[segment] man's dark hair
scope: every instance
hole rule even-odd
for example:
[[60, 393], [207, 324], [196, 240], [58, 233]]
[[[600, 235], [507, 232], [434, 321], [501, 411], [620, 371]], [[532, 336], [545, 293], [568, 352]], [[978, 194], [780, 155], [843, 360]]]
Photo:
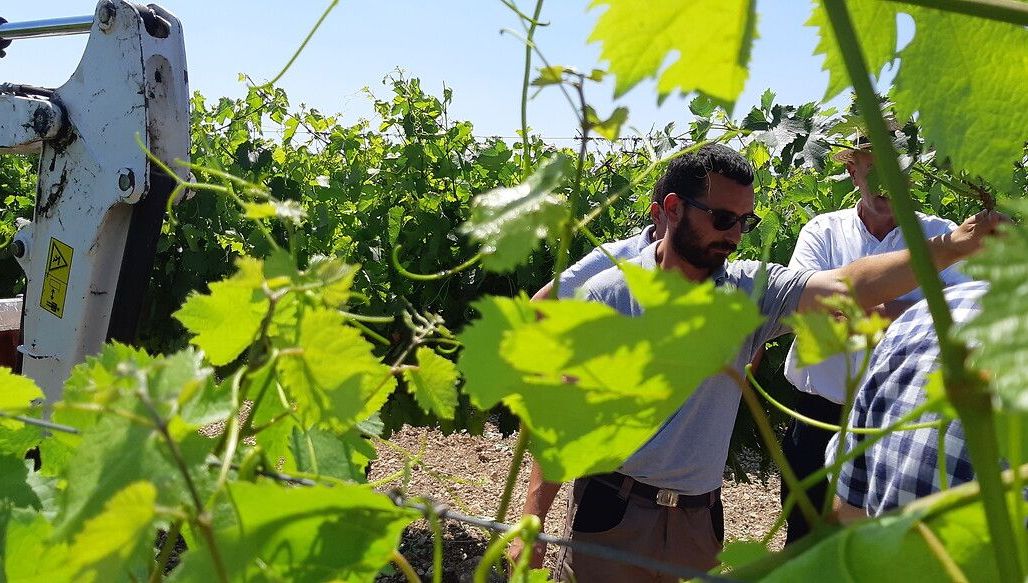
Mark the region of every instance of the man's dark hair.
[[751, 185], [754, 179], [752, 167], [749, 162], [733, 149], [721, 144], [708, 144], [693, 152], [677, 157], [670, 162], [664, 174], [654, 185], [653, 200], [662, 206], [665, 197], [672, 192], [687, 198], [696, 198], [703, 195], [708, 189], [707, 175], [712, 172], [730, 179], [743, 186]]

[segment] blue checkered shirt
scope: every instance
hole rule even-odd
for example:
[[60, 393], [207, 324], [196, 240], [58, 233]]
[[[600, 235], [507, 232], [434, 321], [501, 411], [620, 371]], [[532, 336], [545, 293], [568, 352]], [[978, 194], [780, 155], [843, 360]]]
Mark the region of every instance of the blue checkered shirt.
[[[868, 371], [857, 393], [849, 421], [851, 427], [881, 428], [891, 425], [925, 401], [925, 387], [929, 374], [938, 368], [938, 340], [925, 301], [920, 301], [891, 324], [883, 340], [873, 351]], [[938, 466], [938, 430], [933, 427], [892, 433], [871, 446], [861, 455], [842, 466], [837, 494], [846, 503], [865, 510], [869, 516], [875, 516], [940, 490]], [[949, 487], [974, 480], [962, 428], [958, 420], [947, 427], [944, 444], [945, 468]], [[978, 301], [988, 287], [984, 282], [970, 282], [947, 288], [945, 295], [956, 323], [967, 322], [980, 310]], [[846, 433], [844, 450], [849, 451], [864, 439], [865, 435]], [[827, 465], [834, 459], [839, 435], [835, 434], [826, 450]], [[926, 414], [918, 421], [930, 421], [940, 418], [935, 414]]]

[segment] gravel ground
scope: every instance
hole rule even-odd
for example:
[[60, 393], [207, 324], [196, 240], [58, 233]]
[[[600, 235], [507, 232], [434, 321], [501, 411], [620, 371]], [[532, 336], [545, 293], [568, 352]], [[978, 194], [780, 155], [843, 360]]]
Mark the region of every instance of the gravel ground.
[[[514, 437], [505, 437], [489, 426], [481, 437], [460, 433], [447, 436], [432, 429], [406, 427], [389, 440], [409, 453], [405, 453], [385, 447], [378, 447], [380, 458], [373, 463], [370, 481], [381, 480], [402, 471], [408, 460], [422, 450], [421, 463], [413, 467], [408, 476], [384, 484], [382, 489], [401, 488], [410, 496], [428, 496], [467, 514], [492, 517], [496, 512], [515, 442]], [[725, 480], [722, 496], [725, 509], [725, 525], [726, 541], [743, 538], [759, 539], [769, 531], [779, 514], [779, 483], [776, 475], [765, 484], [754, 478], [748, 483], [736, 483], [732, 479]], [[479, 558], [485, 549], [486, 536], [477, 529], [448, 521], [445, 528], [443, 580], [457, 582], [469, 581]], [[433, 535], [424, 521], [411, 525], [405, 534], [400, 550], [423, 578], [431, 578]], [[569, 487], [565, 484], [546, 521], [545, 532], [560, 536], [564, 523]], [[516, 521], [524, 501], [531, 461], [525, 456], [507, 522]], [[785, 531], [780, 531], [773, 542], [772, 549], [781, 549]], [[556, 551], [549, 548], [545, 566], [553, 568]], [[403, 581], [402, 575], [379, 577], [382, 582]]]

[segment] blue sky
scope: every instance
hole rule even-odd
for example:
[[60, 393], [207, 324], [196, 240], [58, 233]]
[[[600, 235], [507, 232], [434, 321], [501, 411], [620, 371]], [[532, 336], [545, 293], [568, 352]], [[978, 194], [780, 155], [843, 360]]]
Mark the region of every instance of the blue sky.
[[[294, 105], [302, 102], [327, 113], [340, 113], [343, 124], [373, 115], [364, 87], [383, 97], [390, 93], [381, 79], [398, 67], [422, 80], [423, 88], [439, 96], [444, 83], [455, 91], [450, 117], [474, 122], [477, 134], [511, 136], [518, 127], [523, 46], [516, 36], [500, 33], [501, 29], [522, 30], [516, 16], [497, 0], [343, 0], [281, 83]], [[191, 88], [209, 97], [242, 95], [246, 89], [238, 80], [239, 72], [259, 81], [270, 79], [281, 67], [329, 2], [308, 0], [290, 3], [261, 0], [164, 0], [160, 3], [183, 21]], [[751, 75], [735, 111], [745, 113], [767, 87], [777, 92], [780, 102], [796, 104], [821, 98], [828, 82], [819, 57], [811, 56], [817, 41], [816, 30], [802, 26], [811, 10], [808, 2], [762, 0], [758, 5], [760, 21], [750, 69]], [[549, 61], [587, 71], [604, 65], [599, 59], [599, 45], [586, 43], [599, 12], [587, 10], [587, 0], [552, 0], [544, 6], [542, 20], [552, 23], [538, 32], [537, 41]], [[17, 41], [0, 62], [0, 81], [58, 86], [71, 74], [85, 45], [85, 36]], [[673, 96], [657, 107], [653, 83], [644, 83], [615, 103], [611, 81], [590, 88], [588, 97], [603, 116], [620, 104], [630, 109], [629, 125], [645, 130], [672, 122], [689, 123], [688, 100]], [[573, 137], [576, 123], [567, 103], [554, 87], [540, 93], [529, 105], [530, 126], [548, 138]], [[90, 0], [50, 0], [46, 2], [5, 2], [0, 15], [12, 21], [90, 14], [96, 5]], [[518, 2], [527, 12], [534, 3], [522, 0]]]

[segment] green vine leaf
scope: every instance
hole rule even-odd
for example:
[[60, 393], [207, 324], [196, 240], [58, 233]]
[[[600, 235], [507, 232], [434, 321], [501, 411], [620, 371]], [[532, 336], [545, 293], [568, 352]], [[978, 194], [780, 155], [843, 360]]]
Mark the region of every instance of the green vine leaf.
[[627, 121], [628, 115], [628, 109], [624, 107], [617, 107], [608, 119], [602, 120], [592, 106], [586, 106], [586, 122], [592, 130], [596, 131], [601, 136], [609, 140], [615, 140], [619, 137], [623, 124]]
[[510, 271], [524, 262], [542, 238], [555, 236], [570, 216], [563, 196], [555, 191], [569, 170], [569, 162], [562, 156], [557, 156], [539, 167], [524, 183], [514, 187], [501, 187], [477, 196], [473, 202], [469, 219], [459, 228], [462, 232], [481, 245], [483, 267], [491, 271], [500, 272]]
[[151, 530], [155, 515], [156, 488], [149, 482], [142, 481], [131, 484], [115, 494], [106, 504], [100, 514], [86, 522], [82, 530], [75, 538], [69, 550], [70, 567], [78, 572], [77, 578], [91, 574], [90, 581], [111, 581], [123, 578], [126, 574], [126, 566], [134, 559], [145, 565], [148, 558], [145, 553], [139, 556], [139, 551], [146, 548], [153, 534]]
[[293, 463], [287, 463], [288, 470], [294, 469], [306, 473], [332, 477], [359, 483], [365, 482], [368, 464], [377, 457], [376, 451], [371, 442], [355, 429], [350, 429], [341, 436], [315, 427], [305, 432], [294, 425], [289, 442]]
[[35, 512], [23, 510], [14, 510], [6, 522], [3, 552], [0, 560], [3, 564], [3, 573], [8, 581], [43, 583], [54, 581], [73, 581], [76, 569], [69, 563], [68, 544], [53, 540], [52, 527], [43, 515]]
[[[970, 276], [990, 282], [989, 289], [981, 300], [982, 312], [958, 332], [976, 348], [972, 357], [973, 366], [987, 372], [991, 378], [991, 385], [1003, 406], [1021, 411], [1028, 411], [1028, 344], [1028, 243], [1028, 228], [1023, 225], [1007, 225], [1004, 236], [987, 239], [984, 251], [969, 261], [965, 270]], [[1028, 203], [1019, 200], [1013, 208], [1021, 212], [1028, 211]]]
[[337, 311], [316, 307], [306, 313], [300, 326], [297, 353], [282, 357], [279, 362], [280, 381], [297, 404], [297, 411], [307, 428], [321, 423], [338, 432], [344, 431], [378, 410], [397, 384], [390, 368], [380, 363], [372, 352], [372, 347], [355, 328], [346, 325], [344, 316]]
[[[29, 414], [38, 408], [34, 403], [45, 397], [42, 391], [30, 378], [15, 374], [8, 368], [0, 367], [0, 412], [13, 415]], [[43, 435], [40, 429], [14, 419], [0, 417], [0, 454], [12, 454], [17, 458], [21, 458], [27, 450], [38, 444]]]
[[8, 368], [0, 366], [0, 412], [16, 414], [32, 408], [33, 401], [44, 398], [43, 392], [30, 378], [16, 374]]
[[409, 389], [422, 409], [443, 419], [453, 419], [458, 400], [456, 385], [458, 374], [456, 365], [451, 361], [439, 355], [432, 349], [425, 347], [419, 347], [416, 354], [417, 368], [405, 370], [404, 374]]
[[726, 567], [732, 568], [762, 560], [772, 555], [767, 547], [763, 542], [748, 540], [735, 540], [725, 544], [724, 549], [718, 556], [718, 560]]
[[[897, 46], [897, 32], [896, 25], [897, 7], [890, 2], [857, 2], [846, 4], [860, 43], [869, 72], [877, 78], [884, 66], [895, 59]], [[829, 83], [824, 97], [825, 101], [832, 99], [851, 85], [845, 64], [833, 31], [823, 7], [819, 2], [814, 4], [814, 9], [806, 26], [818, 27], [820, 34], [815, 53], [824, 55], [823, 69], [829, 73]]]
[[[600, 16], [588, 41], [602, 43], [601, 57], [610, 63], [609, 71], [616, 76], [615, 97], [621, 97], [644, 79], [657, 77], [657, 90], [661, 100], [675, 90], [685, 93], [698, 91], [726, 103], [734, 102], [742, 90], [748, 75], [748, 65], [756, 24], [755, 2], [751, 0], [696, 0], [688, 3], [675, 0], [654, 0], [646, 3], [645, 10], [631, 0], [593, 0], [591, 7], [606, 6], [607, 10]], [[671, 52], [677, 54], [677, 58], [662, 71], [662, 66]]]
[[901, 66], [895, 80], [896, 113], [904, 120], [916, 111], [926, 142], [935, 147], [940, 157], [949, 158], [956, 167], [981, 176], [993, 184], [1001, 192], [1013, 191], [1013, 165], [1022, 159], [1028, 116], [1028, 94], [1023, 90], [1028, 64], [1028, 30], [1024, 27], [923, 8], [905, 7], [916, 20], [915, 37], [901, 53]]
[[[174, 506], [188, 501], [188, 491], [178, 469], [168, 454], [161, 438], [155, 430], [114, 415], [101, 416], [97, 423], [83, 431], [78, 445], [60, 475], [67, 481], [67, 487], [55, 525], [58, 538], [65, 539], [80, 530], [87, 521], [101, 513], [104, 507], [116, 493], [138, 481], [151, 481], [157, 489], [157, 500], [161, 505]], [[192, 461], [195, 466], [202, 463], [203, 455]]]
[[262, 290], [263, 278], [261, 261], [246, 257], [237, 261], [238, 271], [228, 279], [210, 284], [210, 294], [193, 293], [174, 315], [193, 336], [192, 342], [206, 353], [211, 363], [218, 366], [228, 364], [236, 358], [254, 341], [262, 320], [268, 308], [268, 300]]
[[[333, 487], [290, 488], [264, 481], [256, 483], [233, 483], [228, 487], [238, 513], [238, 524], [218, 530], [216, 536], [228, 572], [240, 580], [260, 579], [310, 582], [331, 580], [354, 581], [371, 581], [380, 569], [388, 563], [405, 527], [419, 515], [396, 506], [387, 497], [357, 485], [339, 484]], [[210, 560], [210, 553], [190, 552], [185, 555], [178, 576], [190, 581], [211, 581], [217, 578]]]
[[24, 460], [24, 452], [14, 454], [6, 454], [0, 455], [0, 500], [15, 507], [35, 508], [39, 509], [41, 505], [39, 498], [28, 483], [29, 471], [27, 464], [32, 463]]
[[849, 528], [823, 531], [820, 540], [786, 562], [773, 561], [752, 563], [748, 566], [733, 565], [732, 577], [740, 580], [782, 582], [809, 580], [840, 580], [870, 583], [883, 580], [944, 580], [952, 578], [922, 535], [920, 528], [927, 527], [941, 544], [949, 559], [965, 574], [974, 574], [974, 580], [994, 581], [999, 579], [983, 508], [980, 502], [937, 513], [930, 510], [934, 504], [946, 505], [949, 490], [920, 500], [894, 514], [884, 516], [857, 524]]
[[0, 454], [13, 454], [19, 457], [23, 456], [28, 450], [39, 444], [43, 437], [41, 428], [29, 425], [14, 419], [0, 418]]
[[[908, 119], [916, 113], [926, 142], [936, 148], [940, 159], [948, 159], [958, 168], [985, 178], [1001, 191], [1013, 191], [1013, 166], [1023, 157], [1024, 127], [1028, 126], [1028, 95], [1021, 88], [1028, 65], [1028, 29], [996, 21], [912, 6], [903, 6], [886, 2], [855, 2], [847, 5], [871, 71], [876, 73], [894, 58], [896, 49], [896, 13], [905, 12], [915, 20], [915, 34], [910, 43], [899, 52], [900, 61], [894, 81], [895, 111], [900, 120]], [[821, 37], [817, 52], [825, 55], [825, 68], [831, 74], [826, 98], [836, 95], [849, 85], [848, 75], [823, 8], [818, 4], [808, 24], [820, 27]]]
[[807, 313], [795, 314], [789, 318], [789, 323], [796, 335], [798, 363], [803, 367], [815, 365], [836, 354], [844, 353], [847, 345], [848, 335], [846, 323], [837, 320], [833, 315], [819, 311], [812, 311]]
[[[477, 304], [484, 316], [460, 337], [466, 350], [459, 364], [468, 382], [464, 389], [475, 403], [485, 404], [500, 399], [532, 430], [531, 450], [549, 481], [565, 481], [585, 474], [611, 471], [641, 446], [688, 397], [703, 379], [715, 373], [736, 354], [743, 339], [760, 322], [755, 306], [743, 293], [715, 289], [712, 283], [692, 284], [676, 273], [643, 270], [630, 264], [624, 268], [630, 288], [646, 311], [641, 317], [624, 317], [600, 302], [550, 301], [528, 303], [525, 299], [489, 298]], [[668, 329], [667, 322], [677, 322], [666, 336], [653, 334], [655, 328]], [[589, 415], [568, 415], [568, 411], [588, 411]]]

